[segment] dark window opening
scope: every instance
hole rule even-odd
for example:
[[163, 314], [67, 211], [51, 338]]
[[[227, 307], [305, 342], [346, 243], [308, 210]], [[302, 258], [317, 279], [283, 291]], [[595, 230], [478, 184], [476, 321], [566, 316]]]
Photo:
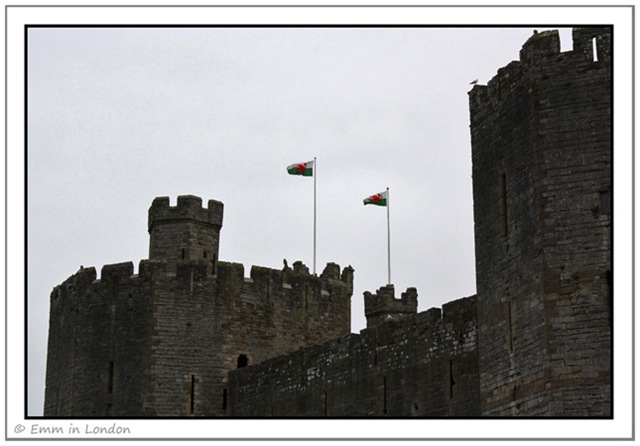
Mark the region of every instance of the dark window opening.
[[114, 371], [114, 363], [113, 361], [109, 362], [108, 378], [107, 393], [111, 394], [112, 392], [113, 394]]
[[387, 379], [385, 375], [383, 378], [383, 412], [386, 416], [387, 412]]
[[328, 399], [328, 395], [326, 390], [324, 393], [324, 416], [327, 417], [328, 415], [328, 405], [327, 403]]
[[205, 251], [203, 251], [203, 258], [207, 258], [207, 252]]
[[181, 259], [185, 259], [185, 256], [186, 252], [184, 248], [182, 248], [181, 251]]
[[237, 361], [237, 368], [241, 368], [249, 366], [248, 365], [248, 359], [247, 355], [243, 354], [242, 354], [238, 356]]
[[613, 325], [613, 275], [611, 270], [607, 270], [606, 273], [607, 278], [608, 304], [608, 314], [610, 327], [614, 326]]
[[214, 274], [216, 273], [216, 254], [214, 253], [212, 257], [211, 268], [211, 273]]
[[508, 326], [509, 346], [509, 351], [513, 351], [513, 330], [512, 313], [511, 302], [509, 301], [507, 302], [508, 306], [508, 318], [507, 322]]
[[449, 360], [449, 398], [453, 400], [453, 387], [455, 383], [453, 375], [453, 367], [452, 360]]
[[501, 200], [502, 204], [503, 224], [503, 234], [506, 238], [509, 234], [509, 222], [508, 215], [507, 192], [507, 184], [506, 173], [502, 173], [501, 178]]
[[194, 414], [195, 410], [195, 388], [196, 380], [195, 375], [191, 375], [191, 380], [190, 401], [190, 414]]
[[227, 389], [223, 389], [222, 402], [222, 410], [226, 410], [227, 408]]
[[610, 198], [609, 191], [601, 191], [600, 194], [600, 214], [609, 214], [610, 212]]

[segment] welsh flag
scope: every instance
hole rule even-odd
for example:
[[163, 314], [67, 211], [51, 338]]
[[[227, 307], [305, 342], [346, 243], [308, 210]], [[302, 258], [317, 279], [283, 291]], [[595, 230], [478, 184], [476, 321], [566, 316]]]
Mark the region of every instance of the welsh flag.
[[381, 206], [387, 206], [387, 191], [385, 191], [371, 196], [363, 200], [364, 201], [364, 205], [371, 204]]
[[293, 164], [287, 167], [287, 172], [292, 175], [313, 176], [314, 161], [308, 161], [310, 162]]

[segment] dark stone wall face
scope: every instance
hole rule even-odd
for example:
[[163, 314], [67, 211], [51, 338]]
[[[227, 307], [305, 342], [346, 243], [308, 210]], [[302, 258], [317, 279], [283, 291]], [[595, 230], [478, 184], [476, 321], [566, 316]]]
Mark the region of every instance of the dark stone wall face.
[[441, 310], [435, 309], [363, 330], [358, 336], [354, 334], [286, 355], [267, 360], [260, 364], [229, 373], [229, 415], [239, 417], [273, 416], [278, 417], [361, 417], [365, 416], [412, 417], [480, 416], [476, 310], [476, 298], [471, 297], [449, 303]]
[[219, 236], [222, 225], [223, 215], [223, 204], [214, 200], [209, 200], [206, 209], [202, 207], [202, 198], [187, 195], [178, 197], [176, 206], [170, 206], [169, 197], [159, 197], [154, 200], [149, 210], [148, 221], [148, 230], [150, 235], [149, 254], [149, 259], [166, 260], [169, 272], [175, 272], [177, 261], [182, 260], [189, 260], [207, 263], [213, 273], [219, 253]]
[[94, 267], [83, 269], [54, 289], [51, 296], [50, 322], [44, 416], [93, 416], [100, 417], [116, 415], [128, 416], [141, 414], [144, 402], [146, 373], [149, 359], [147, 354], [151, 340], [150, 325], [151, 307], [145, 284], [131, 274], [134, 266], [130, 263], [107, 266], [103, 267], [101, 280], [97, 281]]
[[[611, 400], [610, 378], [611, 346], [610, 306], [611, 296], [607, 280], [611, 270], [611, 81], [610, 28], [575, 28], [573, 51], [560, 54], [557, 32], [545, 32], [532, 36], [521, 51], [520, 60], [500, 70], [486, 87], [476, 86], [470, 94], [477, 280], [481, 382], [484, 415], [573, 416], [610, 416]], [[595, 36], [598, 60], [594, 61], [592, 45]]]
[[398, 320], [410, 315], [415, 315], [417, 311], [417, 290], [414, 288], [409, 288], [406, 292], [402, 293], [400, 299], [395, 299], [395, 293], [394, 286], [390, 284], [377, 290], [375, 294], [368, 292], [364, 292], [365, 314], [367, 321], [367, 328], [371, 328], [377, 325], [385, 323], [389, 321]]
[[220, 376], [222, 372], [219, 349], [223, 341], [222, 327], [219, 318], [222, 313], [222, 306], [216, 296], [216, 283], [206, 275], [207, 266], [188, 261], [179, 261], [177, 276], [168, 275], [158, 267], [150, 276], [152, 303], [152, 338], [151, 347], [147, 354], [150, 358], [149, 383], [145, 407], [145, 416], [199, 416], [216, 413], [220, 408]]
[[299, 261], [281, 270], [254, 266], [246, 278], [243, 265], [218, 261], [219, 234], [222, 224], [222, 204], [212, 199], [204, 209], [199, 197], [181, 196], [172, 208], [167, 197], [155, 199], [149, 211], [150, 259], [141, 261], [137, 276], [131, 263], [104, 266], [99, 280], [94, 268], [83, 268], [51, 292], [44, 416], [220, 416], [335, 417], [600, 416], [611, 417], [612, 236], [611, 139], [611, 28], [575, 28], [573, 52], [560, 53], [557, 32], [536, 33], [523, 47], [519, 60], [506, 65], [486, 86], [475, 86], [470, 95], [476, 251], [477, 297], [461, 299], [416, 315], [417, 291], [411, 288], [396, 300], [391, 286], [364, 295], [368, 329], [350, 335], [350, 304], [354, 269], [330, 263], [317, 278]]
[[[211, 240], [217, 236], [219, 227], [199, 223], [222, 218], [212, 199], [208, 209], [202, 209], [200, 198], [179, 196], [177, 207], [168, 207], [168, 199], [156, 199], [150, 213], [152, 247], [171, 246], [170, 251], [152, 250], [155, 258], [141, 261], [138, 275], [133, 274], [133, 263], [104, 266], [99, 281], [94, 268], [83, 269], [53, 290], [51, 298], [45, 416], [225, 416], [227, 412], [227, 373], [233, 369], [349, 334], [353, 269], [346, 267], [341, 274], [339, 265], [329, 263], [319, 277], [313, 276], [301, 262], [296, 262], [293, 269], [276, 270], [253, 266], [249, 277], [244, 277], [243, 265], [216, 261], [213, 268], [209, 257], [177, 258], [171, 254], [195, 240]], [[154, 232], [159, 227], [172, 228], [166, 232]]]
[[226, 372], [222, 380], [226, 382], [226, 373], [241, 366], [241, 355], [246, 359], [246, 365], [253, 365], [272, 357], [348, 335], [350, 331], [350, 301], [352, 286], [352, 276], [349, 268], [345, 268], [342, 278], [339, 274], [339, 266], [330, 263], [319, 278], [311, 275], [306, 268], [280, 271], [253, 266], [249, 277], [245, 278], [242, 265], [220, 263], [218, 284], [224, 308], [222, 323], [224, 338], [221, 351], [223, 368]]

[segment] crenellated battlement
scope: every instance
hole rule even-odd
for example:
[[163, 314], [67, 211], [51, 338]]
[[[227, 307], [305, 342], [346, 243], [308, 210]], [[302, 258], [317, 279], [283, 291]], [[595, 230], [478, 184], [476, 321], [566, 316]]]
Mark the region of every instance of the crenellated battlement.
[[155, 198], [148, 212], [149, 258], [140, 262], [136, 275], [132, 261], [102, 266], [101, 270], [82, 267], [51, 292], [44, 415], [48, 417], [335, 417], [569, 417], [610, 418], [612, 413], [611, 337], [612, 329], [611, 247], [612, 195], [612, 27], [573, 28], [573, 50], [562, 52], [557, 31], [535, 32], [523, 45], [518, 59], [501, 68], [486, 85], [475, 85], [469, 93], [473, 174], [474, 229], [477, 294], [417, 313], [417, 290], [409, 287], [397, 300], [393, 284], [364, 294], [367, 328], [350, 335], [350, 307], [354, 269], [329, 262], [318, 276], [299, 260], [280, 269], [218, 261], [218, 249], [223, 213], [222, 203], [189, 195], [179, 196], [174, 207], [166, 197]]
[[[230, 400], [230, 416], [348, 416], [355, 413], [361, 416], [452, 416], [460, 415], [469, 416], [480, 415], [476, 299], [472, 296], [447, 303], [442, 308], [436, 308], [362, 330], [359, 334], [353, 334], [270, 359], [254, 366], [232, 371], [229, 375]], [[386, 286], [374, 294], [386, 301], [393, 296], [391, 287]], [[409, 290], [402, 298], [410, 303], [416, 297]], [[275, 400], [281, 403], [275, 406], [271, 403]]]
[[[486, 115], [490, 116], [496, 112], [495, 108], [499, 102], [509, 101], [514, 95], [525, 95], [524, 90], [528, 90], [539, 80], [543, 80], [555, 74], [560, 70], [567, 70], [578, 73], [587, 70], [605, 68], [611, 60], [611, 34], [607, 28], [597, 27], [579, 27], [572, 30], [573, 50], [561, 52], [559, 32], [555, 30], [534, 33], [524, 44], [521, 49], [518, 60], [512, 62], [498, 70], [496, 75], [484, 85], [478, 84], [469, 92], [471, 109], [477, 108], [481, 105], [487, 108]], [[472, 113], [472, 125], [474, 117]]]
[[[523, 45], [518, 59], [500, 70], [485, 86], [476, 86], [469, 92], [476, 265], [476, 287], [478, 298], [478, 326], [483, 412], [489, 416], [538, 415], [561, 414], [565, 416], [609, 414], [610, 344], [608, 321], [610, 296], [605, 272], [610, 270], [610, 215], [612, 132], [612, 27], [579, 27], [572, 30], [573, 49], [561, 52], [559, 32], [551, 31], [534, 33]], [[586, 359], [571, 352], [598, 352]], [[576, 381], [585, 387], [579, 390], [575, 386]]]
[[176, 206], [170, 206], [170, 201], [169, 197], [159, 197], [155, 198], [149, 210], [148, 221], [148, 229], [150, 234], [155, 225], [166, 223], [175, 223], [179, 221], [187, 221], [214, 226], [220, 229], [222, 225], [224, 205], [220, 202], [215, 200], [209, 200], [207, 204], [207, 208], [203, 208], [202, 202], [202, 198], [191, 195], [178, 196]]
[[353, 280], [353, 269], [349, 266], [344, 268], [342, 274], [340, 274], [340, 266], [334, 263], [328, 263], [320, 276], [316, 276], [310, 273], [308, 268], [300, 261], [295, 262], [293, 269], [286, 267], [281, 270], [260, 266], [253, 265], [250, 269], [249, 276], [245, 276], [245, 270], [244, 265], [237, 263], [220, 261], [217, 265], [217, 275], [240, 282], [251, 283], [264, 283], [268, 281], [274, 283], [278, 283], [285, 287], [295, 282], [305, 281], [316, 284], [323, 289], [329, 290], [334, 286], [336, 282], [341, 282], [348, 286], [352, 286]]
[[195, 260], [209, 263], [211, 272], [215, 272], [215, 266], [218, 259], [219, 239], [223, 216], [223, 204], [215, 200], [209, 200], [206, 208], [202, 208], [202, 198], [190, 195], [178, 196], [176, 206], [170, 206], [169, 197], [159, 197], [154, 200], [148, 212], [148, 230], [150, 235], [149, 252], [149, 259], [166, 260], [168, 271], [176, 271], [178, 261], [185, 260]]
[[68, 278], [61, 284], [53, 288], [50, 297], [51, 305], [57, 302], [65, 301], [69, 296], [84, 292], [88, 288], [96, 281], [96, 269], [92, 267], [87, 268], [81, 267], [77, 272]]
[[397, 320], [410, 315], [416, 314], [417, 310], [417, 290], [414, 288], [408, 288], [406, 292], [402, 293], [400, 299], [395, 298], [394, 286], [392, 284], [381, 287], [375, 294], [368, 292], [364, 292], [365, 308], [365, 315], [367, 319], [367, 327], [369, 328], [391, 320]]
[[520, 51], [520, 61], [524, 64], [531, 64], [540, 63], [542, 59], [554, 57], [560, 54], [560, 48], [561, 50], [559, 34], [557, 30], [550, 30], [552, 31], [535, 32], [523, 45]]
[[226, 296], [226, 298], [267, 299], [272, 293], [283, 297], [290, 296], [285, 301], [292, 301], [304, 287], [305, 292], [319, 300], [340, 295], [350, 298], [353, 285], [353, 268], [347, 265], [340, 274], [340, 266], [334, 263], [328, 263], [321, 275], [317, 276], [310, 273], [308, 268], [300, 261], [295, 262], [293, 269], [286, 267], [281, 270], [253, 265], [250, 269], [250, 274], [246, 278], [244, 264], [218, 261], [215, 275], [211, 273], [208, 262], [197, 260], [178, 260], [175, 272], [168, 270], [166, 261], [145, 259], [139, 262], [139, 274], [134, 274], [134, 264], [131, 262], [103, 265], [99, 279], [95, 267], [83, 267], [59, 285], [54, 288], [51, 294], [51, 304], [65, 301], [69, 296], [79, 296], [87, 294], [102, 295], [105, 287], [117, 287], [121, 284], [133, 289], [140, 288], [146, 283], [164, 282], [169, 286], [173, 281], [177, 284], [187, 281], [205, 284], [211, 290], [234, 288], [237, 292], [237, 296]]

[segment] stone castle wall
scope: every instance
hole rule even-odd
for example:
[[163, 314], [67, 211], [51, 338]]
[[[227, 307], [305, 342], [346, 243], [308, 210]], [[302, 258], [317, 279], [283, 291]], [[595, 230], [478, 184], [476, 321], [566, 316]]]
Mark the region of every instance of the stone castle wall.
[[610, 414], [611, 298], [608, 282], [611, 269], [611, 28], [576, 28], [573, 32], [573, 51], [561, 53], [558, 34], [554, 31], [535, 34], [524, 44], [519, 59], [505, 67], [485, 86], [477, 86], [470, 92], [478, 309], [483, 413], [487, 415], [540, 415], [593, 416]]
[[51, 294], [46, 384], [44, 416], [66, 415], [101, 416], [120, 414], [124, 416], [140, 414], [144, 404], [146, 372], [149, 366], [149, 351], [151, 344], [151, 302], [142, 292], [147, 286], [131, 276], [133, 268], [131, 263], [103, 267], [101, 280], [97, 281], [95, 268], [84, 268], [55, 288]]
[[476, 304], [474, 296], [445, 304], [442, 309], [433, 308], [425, 312], [379, 324], [355, 334], [286, 355], [270, 359], [258, 365], [233, 371], [229, 375], [229, 416], [241, 417], [413, 417], [480, 416]]
[[[254, 266], [245, 278], [243, 265], [201, 258], [197, 260], [176, 258], [142, 260], [135, 275], [132, 262], [104, 266], [98, 280], [95, 268], [83, 268], [52, 291], [50, 302], [49, 343], [45, 405], [45, 416], [223, 416], [226, 412], [226, 378], [230, 370], [349, 334], [353, 269], [329, 263], [319, 277], [313, 276], [302, 263], [296, 262], [293, 269], [276, 270]], [[211, 241], [212, 236], [185, 237], [178, 233], [178, 240]], [[192, 232], [193, 222], [187, 220], [183, 232]], [[192, 250], [204, 251], [197, 243], [191, 245]], [[174, 223], [172, 238], [180, 223]], [[179, 203], [194, 201], [179, 199]], [[172, 252], [182, 252], [179, 246]]]
[[365, 295], [366, 330], [350, 335], [350, 304], [354, 269], [330, 263], [318, 277], [299, 261], [281, 270], [253, 266], [246, 278], [243, 265], [219, 261], [218, 251], [223, 204], [211, 199], [203, 209], [201, 198], [183, 195], [173, 207], [165, 196], [155, 199], [149, 211], [150, 259], [141, 261], [136, 275], [131, 262], [104, 266], [98, 280], [95, 268], [83, 268], [51, 292], [45, 416], [124, 416], [427, 417], [522, 416], [611, 417], [612, 270], [611, 259], [612, 181], [611, 28], [574, 28], [572, 51], [561, 53], [557, 31], [536, 33], [524, 44], [519, 59], [502, 68], [486, 86], [476, 85], [469, 94], [472, 148], [477, 295], [417, 314], [417, 291], [411, 287], [396, 300], [392, 284]]

